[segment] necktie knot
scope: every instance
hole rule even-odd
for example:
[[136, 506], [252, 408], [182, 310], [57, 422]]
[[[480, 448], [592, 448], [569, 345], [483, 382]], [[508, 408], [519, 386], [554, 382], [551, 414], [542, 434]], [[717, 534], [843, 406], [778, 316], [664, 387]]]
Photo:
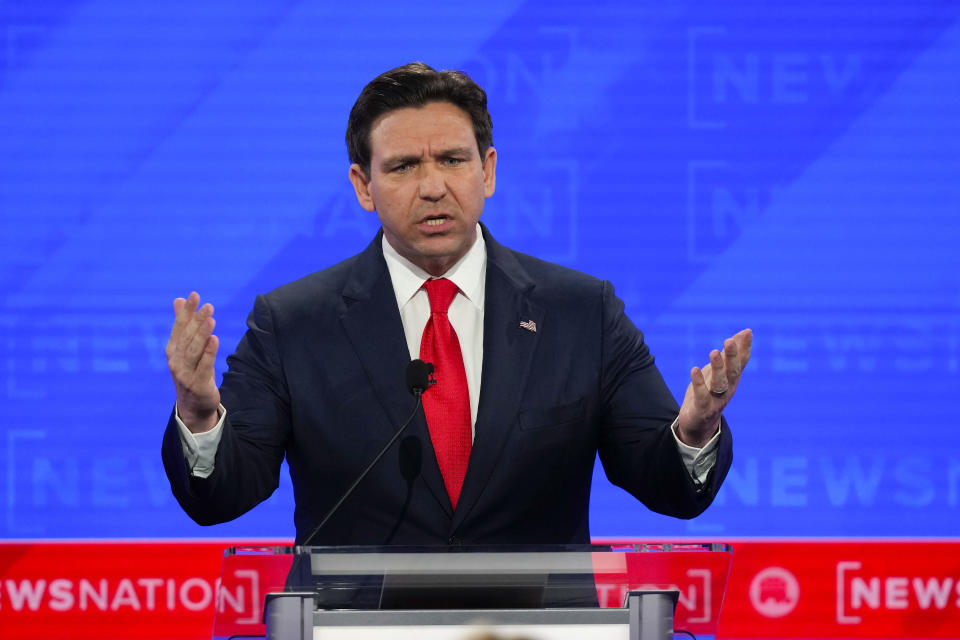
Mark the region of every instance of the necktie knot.
[[431, 313], [447, 313], [448, 309], [454, 298], [459, 290], [456, 284], [450, 280], [445, 278], [427, 280], [424, 285], [427, 292], [430, 303]]

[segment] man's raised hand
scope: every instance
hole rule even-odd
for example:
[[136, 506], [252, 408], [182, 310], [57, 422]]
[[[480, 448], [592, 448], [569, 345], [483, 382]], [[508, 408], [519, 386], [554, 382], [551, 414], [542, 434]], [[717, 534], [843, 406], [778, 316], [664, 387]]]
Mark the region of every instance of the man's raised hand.
[[715, 350], [710, 353], [710, 363], [701, 369], [695, 366], [691, 371], [691, 382], [688, 386], [680, 411], [678, 421], [678, 435], [681, 441], [691, 446], [700, 447], [704, 446], [716, 432], [722, 412], [736, 391], [743, 370], [749, 360], [753, 337], [751, 329], [745, 329], [725, 341], [723, 352]]
[[166, 355], [176, 391], [178, 415], [191, 432], [198, 433], [212, 429], [218, 421], [217, 409], [220, 402], [220, 395], [215, 381], [214, 364], [218, 348], [218, 338], [212, 333], [215, 325], [213, 305], [207, 303], [198, 309], [200, 298], [198, 293], [193, 292], [186, 298], [176, 298], [173, 303], [176, 317], [166, 349]]

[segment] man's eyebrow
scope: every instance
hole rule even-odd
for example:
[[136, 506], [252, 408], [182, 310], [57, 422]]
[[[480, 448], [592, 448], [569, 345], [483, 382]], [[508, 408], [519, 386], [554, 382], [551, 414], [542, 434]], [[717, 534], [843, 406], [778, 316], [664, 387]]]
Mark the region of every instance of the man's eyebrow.
[[436, 156], [441, 157], [460, 156], [465, 155], [469, 156], [473, 149], [469, 146], [461, 146], [459, 147], [454, 147], [441, 150]]
[[421, 160], [421, 156], [412, 154], [407, 154], [405, 155], [398, 155], [389, 157], [384, 159], [381, 164], [382, 167], [389, 167], [418, 162]]

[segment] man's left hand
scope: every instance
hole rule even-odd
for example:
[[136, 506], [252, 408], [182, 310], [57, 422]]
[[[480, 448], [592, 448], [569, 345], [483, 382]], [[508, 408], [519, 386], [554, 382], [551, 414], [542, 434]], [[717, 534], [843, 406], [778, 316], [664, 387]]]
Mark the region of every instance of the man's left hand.
[[691, 370], [691, 382], [687, 389], [679, 412], [677, 434], [681, 441], [691, 446], [702, 447], [714, 436], [719, 426], [721, 414], [735, 393], [743, 371], [750, 357], [752, 341], [752, 329], [744, 329], [724, 342], [723, 352], [714, 349], [710, 354], [710, 363], [703, 368], [695, 367]]

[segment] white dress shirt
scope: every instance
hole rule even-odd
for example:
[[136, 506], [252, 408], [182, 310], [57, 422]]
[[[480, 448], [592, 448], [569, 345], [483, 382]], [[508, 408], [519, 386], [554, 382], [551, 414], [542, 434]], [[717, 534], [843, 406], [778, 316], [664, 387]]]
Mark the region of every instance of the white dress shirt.
[[[476, 241], [464, 256], [442, 276], [454, 282], [460, 288], [448, 310], [448, 317], [458, 337], [463, 357], [470, 401], [471, 425], [474, 436], [478, 409], [483, 359], [483, 326], [487, 255], [485, 243], [478, 224]], [[422, 334], [430, 315], [429, 297], [422, 285], [432, 276], [402, 256], [382, 237], [383, 253], [392, 282], [411, 359], [419, 358]], [[176, 415], [185, 458], [193, 476], [206, 478], [213, 472], [215, 456], [226, 412], [222, 404], [218, 409], [219, 421], [211, 431], [195, 434], [191, 433]], [[682, 459], [688, 472], [698, 486], [704, 483], [709, 472], [715, 464], [719, 430], [703, 448], [691, 447], [680, 441], [676, 434], [677, 420], [671, 428]]]
[[[447, 315], [458, 337], [464, 364], [470, 401], [471, 425], [475, 430], [479, 401], [483, 359], [484, 309], [486, 261], [486, 248], [481, 233], [477, 230], [477, 239], [467, 253], [442, 276], [452, 281], [459, 289], [448, 309]], [[432, 276], [399, 254], [384, 237], [382, 241], [383, 252], [396, 296], [404, 332], [411, 359], [419, 358], [422, 335], [430, 316], [430, 304], [428, 295], [423, 285]]]

